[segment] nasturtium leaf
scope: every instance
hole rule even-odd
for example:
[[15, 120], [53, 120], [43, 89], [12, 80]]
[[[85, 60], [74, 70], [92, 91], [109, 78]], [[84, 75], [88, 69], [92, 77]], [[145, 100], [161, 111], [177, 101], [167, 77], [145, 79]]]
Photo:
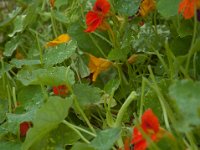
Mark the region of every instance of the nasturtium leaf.
[[71, 41], [66, 44], [61, 44], [53, 47], [49, 47], [43, 57], [44, 59], [44, 64], [47, 66], [52, 66], [56, 64], [61, 63], [65, 60], [69, 58], [75, 53], [77, 46], [77, 42], [72, 40], [73, 41]]
[[97, 135], [97, 136], [91, 143], [92, 146], [95, 147], [96, 150], [108, 150], [112, 149], [112, 147], [116, 141], [119, 137], [121, 131], [120, 128], [110, 128], [112, 129], [107, 129], [99, 132]]
[[21, 146], [23, 144], [19, 141], [15, 141], [15, 140], [10, 141], [0, 140], [0, 149], [3, 150], [21, 150]]
[[88, 144], [82, 143], [79, 142], [79, 143], [74, 144], [72, 148], [70, 149], [73, 150], [97, 150], [95, 148]]
[[35, 111], [31, 111], [27, 112], [23, 114], [19, 114], [7, 113], [6, 117], [7, 116], [8, 123], [6, 127], [8, 131], [14, 134], [17, 134], [19, 130], [19, 127], [20, 123], [27, 121], [27, 122], [32, 121], [35, 115]]
[[151, 25], [147, 23], [141, 27], [140, 26], [140, 31], [133, 41], [132, 44], [134, 49], [138, 52], [147, 52], [152, 51], [152, 47], [153, 48], [156, 50], [158, 50], [162, 48], [167, 37], [168, 39], [170, 35], [170, 31], [169, 28], [165, 25], [157, 25], [157, 33], [155, 33], [155, 32]]
[[191, 38], [192, 37], [188, 36], [183, 38], [177, 37], [172, 40], [171, 40], [170, 44], [170, 48], [174, 55], [177, 56], [185, 55], [187, 54], [189, 49], [190, 49]]
[[[78, 23], [77, 22], [73, 24], [72, 24], [68, 27], [68, 31], [69, 35], [77, 41], [79, 48], [83, 51], [91, 54], [97, 57], [103, 57], [102, 53], [100, 52], [98, 48], [102, 48], [100, 49], [106, 54], [108, 53], [110, 49], [110, 45], [106, 42], [100, 38], [93, 34], [87, 33], [84, 32], [85, 29]], [[99, 33], [97, 33], [102, 35], [100, 36], [103, 36], [107, 38], [107, 34], [103, 33]], [[97, 45], [99, 46], [96, 46]]]
[[8, 110], [8, 104], [7, 100], [4, 100], [0, 98], [0, 125], [6, 118], [6, 114]]
[[66, 23], [64, 24], [68, 23], [68, 19], [65, 15], [64, 13], [57, 11], [54, 12], [55, 18], [55, 19], [59, 21], [59, 22]]
[[[158, 147], [162, 150], [173, 150], [171, 149], [175, 150], [179, 150], [184, 148], [182, 147], [183, 148], [179, 147], [178, 148], [177, 142], [174, 142], [176, 141], [172, 138], [170, 138], [166, 136], [165, 136], [162, 138], [156, 143]], [[152, 148], [153, 150], [153, 145]]]
[[19, 103], [19, 106], [22, 106], [25, 110], [30, 111], [28, 110], [32, 110], [41, 106], [43, 102], [44, 97], [43, 95], [44, 93], [42, 91], [40, 86], [35, 85], [31, 85], [29, 86], [25, 86], [19, 90], [17, 95], [17, 99]]
[[181, 20], [179, 23], [179, 25], [177, 31], [180, 37], [183, 38], [183, 37], [192, 36], [193, 34], [193, 22], [192, 22], [189, 20]]
[[79, 104], [84, 106], [87, 105], [91, 105], [96, 103], [99, 102], [101, 97], [100, 97], [101, 95], [100, 94], [101, 90], [99, 88], [90, 86], [86, 84], [75, 84], [73, 87], [74, 93], [76, 96], [79, 103]]
[[16, 7], [16, 9], [12, 11], [9, 15], [9, 17], [4, 20], [4, 21], [0, 23], [0, 28], [6, 26], [7, 25], [15, 19], [17, 15], [21, 12], [22, 8]]
[[14, 36], [16, 37], [12, 37], [12, 39], [5, 44], [5, 51], [2, 53], [6, 56], [11, 56], [16, 49], [20, 43], [20, 37], [18, 36]]
[[17, 16], [14, 22], [14, 28], [12, 32], [12, 34], [11, 32], [8, 36], [12, 37], [17, 33], [22, 31], [23, 29], [23, 21], [25, 17], [25, 15], [20, 15], [18, 16]]
[[67, 5], [69, 1], [68, 0], [66, 1], [60, 0], [56, 0], [54, 4], [56, 5], [54, 6], [58, 8], [64, 5]]
[[73, 130], [64, 124], [61, 124], [57, 127], [59, 128], [57, 128], [50, 133], [51, 137], [55, 142], [55, 146], [57, 147], [61, 147], [61, 148], [65, 146], [65, 145], [69, 145], [73, 144], [80, 139], [80, 136]]
[[118, 89], [120, 84], [120, 80], [118, 79], [114, 79], [109, 81], [108, 81], [104, 87], [105, 92], [109, 94], [113, 94], [111, 93], [115, 94], [113, 93]]
[[69, 108], [70, 108], [72, 103], [72, 99], [70, 98], [62, 99], [64, 98], [56, 97], [50, 97], [46, 103], [36, 112], [36, 115], [33, 121], [33, 128], [29, 129], [28, 133], [26, 137], [25, 141], [22, 146], [23, 150], [28, 150], [33, 144], [41, 139], [52, 130], [54, 129], [67, 117]]
[[196, 126], [199, 126], [200, 124], [200, 113], [199, 115], [200, 109], [200, 103], [199, 99], [200, 95], [200, 82], [194, 82], [190, 80], [182, 80], [180, 81], [176, 81], [169, 89], [169, 93], [171, 97], [176, 104], [180, 114], [177, 124], [177, 130], [179, 130], [181, 132], [187, 132], [191, 130]]
[[1, 65], [0, 70], [0, 78], [1, 78], [3, 74], [9, 71], [13, 68], [13, 65], [9, 64], [5, 62], [3, 62], [3, 67], [1, 62], [0, 67]]
[[178, 14], [178, 7], [181, 0], [160, 0], [158, 3], [157, 7], [158, 11], [163, 17], [168, 18], [174, 16]]
[[40, 75], [37, 77], [40, 84], [41, 82], [44, 85], [51, 85], [51, 86], [64, 84], [68, 84], [73, 85], [75, 83], [74, 72], [68, 67], [69, 68], [63, 67], [57, 67], [53, 68], [49, 68], [45, 73]]
[[131, 16], [137, 13], [137, 12], [139, 8], [139, 6], [141, 2], [141, 0], [117, 0], [115, 1], [114, 2], [116, 11], [122, 15]]
[[23, 65], [28, 66], [40, 64], [40, 60], [35, 60], [21, 59], [23, 60], [15, 59], [15, 58], [11, 60], [10, 63], [12, 64], [17, 68], [21, 68]]
[[32, 24], [36, 21], [37, 17], [37, 12], [38, 14], [37, 8], [39, 1], [33, 1], [35, 2], [31, 2], [33, 3], [29, 5], [25, 12], [25, 16], [26, 16], [23, 21], [23, 30], [28, 26]]
[[78, 71], [80, 74], [81, 78], [83, 78], [89, 76], [90, 72], [89, 68], [88, 67], [85, 63], [81, 57], [78, 57], [77, 65], [78, 67]]
[[74, 74], [72, 70], [68, 68], [61, 66], [63, 67], [53, 67], [45, 69], [30, 70], [26, 70], [24, 69], [20, 71], [17, 75], [18, 80], [20, 80], [24, 85], [28, 85], [32, 84], [37, 85], [43, 84], [44, 85], [49, 85], [53, 86], [63, 84], [69, 84], [73, 85], [75, 81], [74, 76]]
[[108, 57], [108, 59], [111, 60], [118, 60], [119, 61], [120, 60], [125, 61], [127, 57], [127, 55], [129, 52], [129, 50], [127, 49], [113, 49], [109, 52]]

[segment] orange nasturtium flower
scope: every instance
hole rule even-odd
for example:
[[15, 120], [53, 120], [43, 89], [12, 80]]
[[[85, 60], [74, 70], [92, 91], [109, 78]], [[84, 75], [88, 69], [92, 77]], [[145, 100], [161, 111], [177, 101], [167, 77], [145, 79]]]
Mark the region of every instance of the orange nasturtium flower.
[[155, 0], [143, 0], [140, 5], [139, 12], [139, 14], [143, 17], [147, 16], [148, 14], [156, 8], [156, 5]]
[[55, 39], [51, 41], [46, 44], [47, 47], [51, 46], [55, 46], [59, 44], [66, 43], [69, 41], [70, 41], [71, 38], [70, 37], [68, 34], [62, 34]]
[[[160, 140], [163, 136], [166, 131], [162, 128], [160, 126], [159, 121], [157, 117], [152, 111], [153, 110], [149, 109], [145, 111], [142, 117], [142, 122], [140, 126], [142, 130], [143, 130], [145, 134], [151, 138], [151, 140], [156, 142]], [[133, 132], [131, 145], [132, 143], [134, 147], [134, 150], [146, 150], [148, 146], [149, 143], [147, 141], [140, 132], [138, 128], [136, 127], [134, 127]]]
[[96, 0], [95, 5], [94, 3], [93, 9], [86, 14], [86, 20], [87, 30], [86, 28], [85, 32], [91, 32], [95, 31], [98, 27], [102, 26], [103, 29], [103, 27], [107, 25], [106, 24], [104, 20], [105, 20], [106, 14], [109, 12], [110, 8], [110, 3], [106, 0]]
[[98, 58], [92, 55], [89, 55], [90, 59], [89, 64], [88, 66], [90, 71], [92, 74], [92, 81], [96, 81], [97, 76], [103, 71], [107, 70], [111, 65], [112, 64], [111, 62], [107, 60], [102, 58]]
[[181, 13], [182, 13], [182, 14], [185, 19], [189, 19], [193, 17], [195, 13], [196, 10], [194, 9], [200, 8], [200, 0], [182, 0], [179, 5], [179, 7], [178, 12]]

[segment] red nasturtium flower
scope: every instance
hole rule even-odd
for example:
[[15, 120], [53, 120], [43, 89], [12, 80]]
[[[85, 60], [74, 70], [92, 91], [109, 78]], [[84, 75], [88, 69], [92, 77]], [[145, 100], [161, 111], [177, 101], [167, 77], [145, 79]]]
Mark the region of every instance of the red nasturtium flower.
[[31, 126], [31, 122], [22, 122], [20, 125], [20, 136], [22, 137], [26, 136], [27, 131], [28, 131]]
[[[152, 111], [153, 110], [149, 109], [145, 111], [142, 117], [142, 122], [140, 126], [142, 130], [143, 130], [146, 135], [150, 137], [152, 141], [158, 141], [161, 137], [162, 136], [160, 132], [163, 132], [163, 130], [164, 129], [160, 128], [159, 120], [158, 119]], [[133, 132], [133, 136], [131, 144], [135, 145], [134, 146], [134, 150], [146, 150], [148, 146], [148, 142], [146, 140], [140, 132], [138, 128], [136, 127], [134, 127]]]
[[189, 19], [193, 17], [195, 13], [196, 10], [194, 10], [200, 7], [200, 0], [182, 0], [179, 5], [179, 7], [178, 12], [181, 13], [182, 13], [182, 14], [185, 19]]
[[108, 13], [110, 9], [110, 3], [106, 0], [96, 0], [95, 5], [94, 3], [93, 9], [86, 14], [86, 18], [87, 30], [86, 28], [85, 32], [91, 32], [95, 31], [98, 27], [103, 26], [105, 24], [104, 20], [106, 16], [107, 12]]
[[54, 86], [53, 88], [53, 92], [55, 95], [66, 96], [68, 93], [69, 92], [67, 87], [65, 86], [67, 85], [60, 85], [58, 86]]

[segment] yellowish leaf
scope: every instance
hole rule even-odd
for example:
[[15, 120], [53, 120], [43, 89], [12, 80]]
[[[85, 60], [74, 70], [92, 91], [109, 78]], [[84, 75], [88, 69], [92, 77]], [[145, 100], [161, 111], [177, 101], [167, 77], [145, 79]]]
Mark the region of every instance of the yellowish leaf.
[[90, 71], [93, 75], [92, 77], [92, 81], [96, 81], [97, 76], [103, 71], [107, 70], [111, 65], [112, 64], [111, 62], [107, 60], [102, 58], [98, 58], [92, 55], [89, 55], [90, 59], [88, 67], [89, 67]]
[[143, 17], [147, 16], [148, 14], [156, 8], [156, 4], [155, 0], [143, 0], [141, 3], [139, 11], [139, 14]]
[[51, 46], [55, 46], [59, 44], [66, 43], [69, 41], [70, 41], [71, 38], [70, 37], [68, 34], [62, 34], [55, 39], [51, 41], [46, 44], [46, 47]]

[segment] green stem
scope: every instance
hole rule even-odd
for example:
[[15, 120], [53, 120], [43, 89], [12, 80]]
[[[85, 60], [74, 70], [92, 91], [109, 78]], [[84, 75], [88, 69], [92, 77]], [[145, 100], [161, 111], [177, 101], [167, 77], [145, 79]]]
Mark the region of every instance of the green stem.
[[81, 131], [90, 135], [94, 137], [96, 137], [96, 134], [92, 133], [91, 132], [84, 129], [80, 127], [70, 123], [71, 122], [69, 122], [65, 120], [62, 121], [69, 124], [72, 126], [72, 127]]
[[190, 149], [193, 150], [198, 150], [198, 148], [195, 143], [194, 138], [191, 133], [186, 133], [186, 136], [189, 141], [191, 146]]
[[188, 71], [189, 67], [191, 58], [194, 52], [193, 51], [193, 47], [196, 39], [197, 27], [197, 15], [195, 10], [194, 21], [194, 25], [193, 36], [191, 45], [188, 55], [186, 64], [186, 68], [187, 74], [189, 70]]
[[196, 68], [196, 61], [197, 53], [195, 53], [193, 59], [193, 70], [194, 68], [193, 74], [195, 80], [196, 78], [197, 71]]
[[100, 34], [96, 32], [91, 33], [97, 36], [108, 43], [109, 45], [113, 46], [113, 45], [110, 41]]
[[40, 52], [40, 63], [43, 64], [43, 51], [41, 47], [39, 42], [38, 33], [36, 31], [35, 35], [36, 33], [36, 39], [38, 48]]
[[56, 37], [58, 36], [56, 30], [55, 24], [54, 13], [53, 8], [51, 8], [51, 18], [52, 26], [55, 38]]
[[153, 19], [154, 25], [154, 29], [157, 36], [158, 37], [157, 24], [157, 19], [156, 21], [157, 17], [157, 13], [156, 10], [153, 14]]
[[78, 78], [79, 83], [83, 83], [81, 81], [81, 78], [78, 72], [78, 70], [73, 59], [71, 57], [71, 62], [75, 71]]
[[6, 87], [8, 96], [8, 109], [9, 113], [12, 113], [12, 107], [11, 96], [8, 84]]
[[146, 86], [145, 81], [143, 76], [142, 81], [142, 87], [141, 91], [142, 89], [141, 94], [141, 101], [140, 105], [139, 118], [141, 118], [143, 113], [143, 108], [144, 100], [145, 86]]
[[124, 82], [127, 86], [129, 84], [125, 76], [124, 75], [120, 64], [116, 62], [114, 65], [117, 69], [119, 76], [120, 82], [124, 81]]
[[115, 127], [117, 127], [121, 126], [121, 124], [124, 114], [127, 110], [128, 107], [132, 101], [136, 99], [137, 95], [135, 91], [131, 92], [130, 94], [123, 104], [119, 111], [117, 115], [117, 118], [115, 122]]
[[12, 89], [12, 93], [14, 105], [15, 109], [17, 106], [16, 94], [15, 87], [13, 87]]
[[103, 51], [97, 43], [95, 39], [94, 39], [92, 35], [89, 34], [89, 36], [92, 40], [94, 44], [97, 48], [104, 58], [108, 58], [107, 57]]
[[4, 90], [6, 88], [5, 85], [5, 76], [4, 69], [5, 71], [3, 58], [1, 58], [2, 70], [3, 74], [2, 72], [2, 78], [3, 86]]
[[41, 84], [40, 84], [42, 92], [44, 96], [44, 101], [46, 102], [48, 99], [48, 95], [46, 91], [45, 90], [44, 86]]
[[75, 94], [74, 97], [74, 103], [76, 108], [82, 116], [85, 121], [90, 129], [95, 135], [96, 133], [96, 132], [91, 124], [89, 120], [82, 109], [81, 108], [77, 100]]
[[173, 59], [171, 56], [171, 51], [169, 47], [168, 40], [166, 40], [165, 43], [165, 47], [168, 60], [169, 66], [169, 67], [168, 71], [167, 71], [169, 75], [171, 80], [173, 79], [174, 75], [174, 67], [172, 59]]
[[90, 142], [81, 134], [82, 133], [78, 131], [80, 130], [78, 130], [74, 127], [75, 126], [65, 120], [63, 120], [62, 123], [63, 123], [73, 130], [79, 135], [82, 140], [88, 144], [90, 144]]
[[153, 82], [155, 86], [152, 86], [151, 83], [150, 84], [148, 80], [146, 80], [147, 84], [148, 82], [150, 86], [154, 89], [158, 96], [158, 98], [160, 102], [163, 113], [163, 115], [166, 127], [170, 132], [171, 130], [169, 123], [167, 113], [167, 109], [166, 111], [165, 105], [164, 98], [160, 91], [155, 79], [153, 72], [150, 66], [148, 66], [148, 67], [150, 74], [151, 79]]

